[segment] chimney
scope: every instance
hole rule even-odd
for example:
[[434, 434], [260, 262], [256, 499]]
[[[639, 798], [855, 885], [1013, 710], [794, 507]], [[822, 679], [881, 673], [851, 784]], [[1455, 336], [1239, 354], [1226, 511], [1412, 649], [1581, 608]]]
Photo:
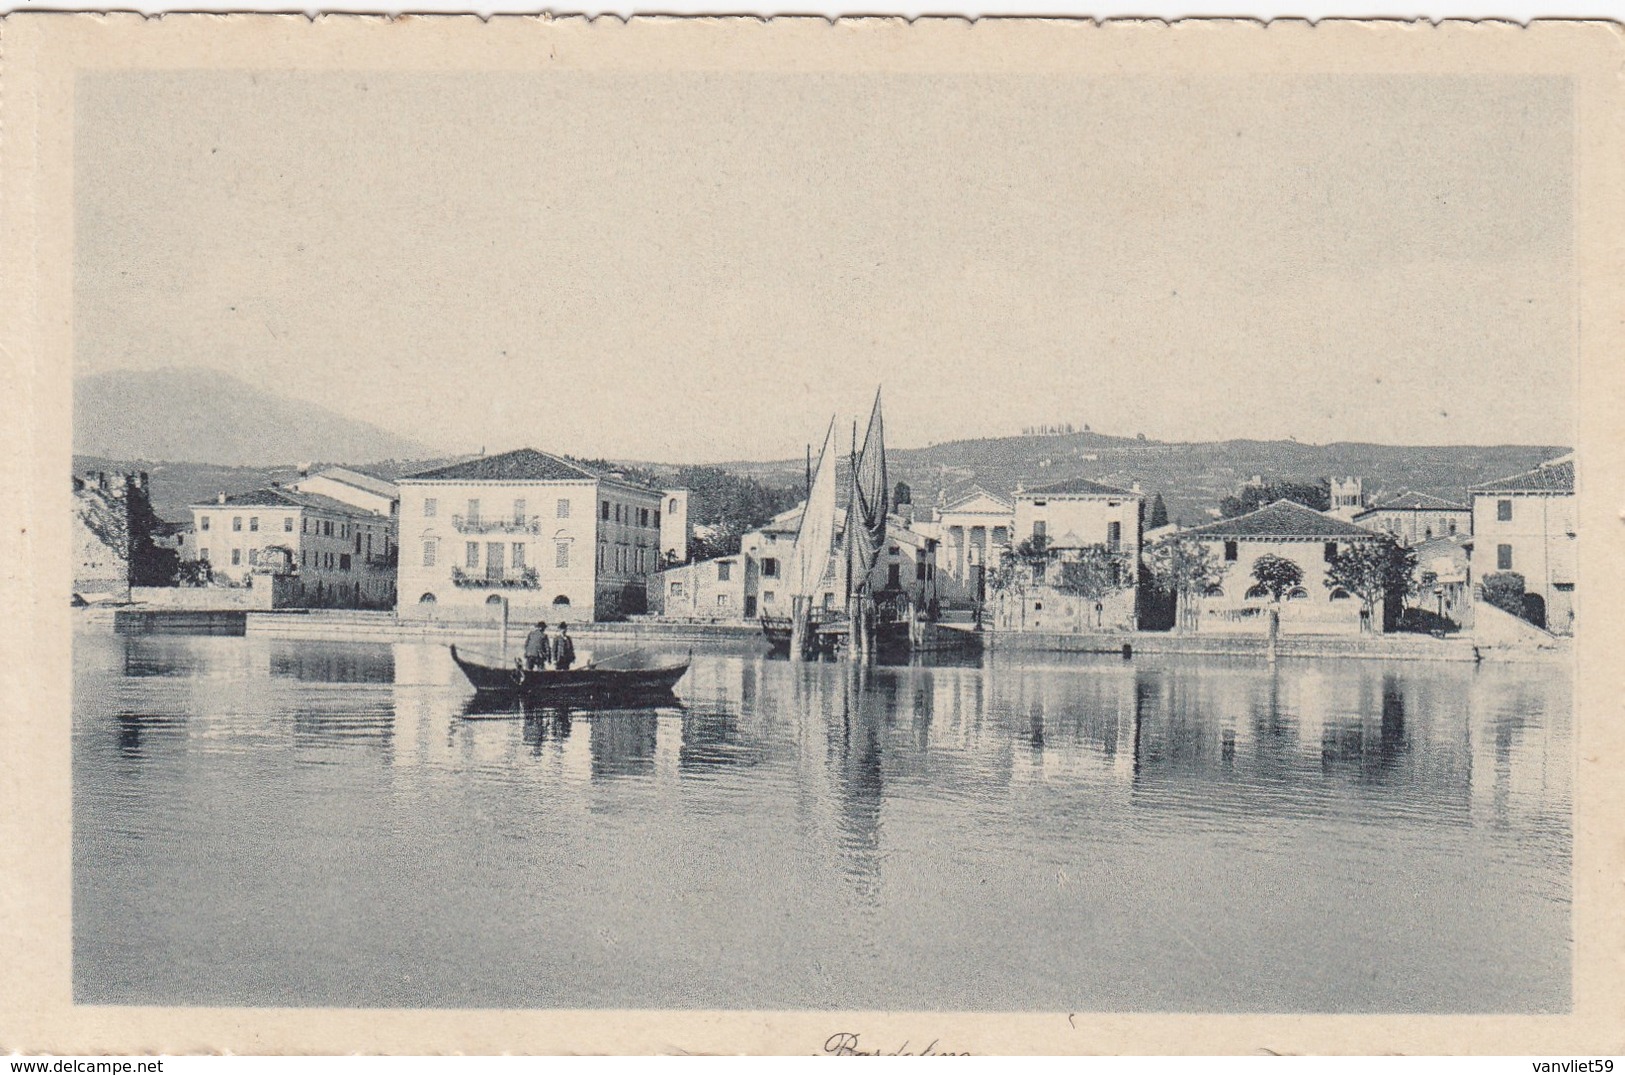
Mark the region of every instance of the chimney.
[[1134, 481], [1131, 486], [1131, 491], [1137, 494], [1142, 494], [1142, 487], [1140, 481]]

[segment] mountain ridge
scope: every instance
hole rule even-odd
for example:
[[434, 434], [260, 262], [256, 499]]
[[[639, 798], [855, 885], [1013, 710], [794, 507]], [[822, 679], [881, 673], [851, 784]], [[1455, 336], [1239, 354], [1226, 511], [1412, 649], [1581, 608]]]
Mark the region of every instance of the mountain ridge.
[[[1018, 488], [1081, 477], [1163, 496], [1170, 518], [1190, 526], [1210, 519], [1220, 500], [1255, 475], [1274, 480], [1315, 480], [1331, 477], [1360, 477], [1369, 498], [1409, 489], [1464, 502], [1470, 486], [1527, 470], [1570, 449], [1560, 445], [1398, 445], [1358, 441], [1319, 444], [1247, 438], [1200, 442], [1172, 442], [1083, 431], [971, 438], [887, 451], [891, 479], [909, 484], [915, 503], [926, 504], [975, 485], [1006, 495]], [[260, 390], [224, 373], [184, 369], [143, 373], [100, 374], [75, 381], [75, 470], [148, 470], [155, 510], [168, 519], [185, 520], [191, 504], [297, 477], [299, 463], [326, 460], [391, 479], [457, 458], [321, 407]], [[806, 479], [804, 458], [701, 465], [786, 489], [798, 489]], [[210, 422], [174, 416], [177, 406], [193, 406], [225, 394]], [[689, 463], [617, 460], [616, 464], [672, 476]], [[166, 420], [184, 424], [184, 436], [159, 436]], [[532, 446], [566, 455], [569, 446], [537, 443]], [[237, 430], [219, 414], [236, 415]]]
[[344, 416], [324, 406], [261, 388], [230, 374], [206, 368], [179, 366], [146, 371], [116, 370], [74, 378], [74, 452], [104, 458], [238, 466], [262, 466], [316, 459], [345, 459], [357, 464], [404, 458], [423, 458], [437, 454], [432, 447], [374, 424]]

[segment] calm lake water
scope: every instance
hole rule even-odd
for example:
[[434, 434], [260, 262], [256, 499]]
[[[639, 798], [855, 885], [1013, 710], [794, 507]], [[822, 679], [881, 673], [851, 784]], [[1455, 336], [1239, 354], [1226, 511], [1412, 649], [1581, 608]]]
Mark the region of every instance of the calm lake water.
[[1000, 657], [973, 667], [850, 668], [769, 660], [753, 651], [698, 651], [675, 708], [467, 720], [468, 692], [442, 645], [317, 643], [230, 637], [121, 637], [86, 627], [75, 639], [74, 981], [78, 1003], [251, 1005], [1532, 1012], [1569, 1008], [1572, 685], [1567, 667], [1347, 662]]

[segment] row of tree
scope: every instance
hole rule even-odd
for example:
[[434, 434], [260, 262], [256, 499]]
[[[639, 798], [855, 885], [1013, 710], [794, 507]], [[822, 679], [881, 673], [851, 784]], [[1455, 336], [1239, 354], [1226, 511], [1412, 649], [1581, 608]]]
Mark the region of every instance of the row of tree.
[[761, 526], [802, 499], [803, 490], [798, 487], [775, 486], [711, 466], [684, 466], [670, 480], [671, 486], [689, 490], [689, 516], [691, 524], [709, 529], [710, 536], [692, 538], [688, 552], [691, 560], [737, 554], [743, 534]]
[[[1045, 424], [1023, 427], [1021, 432], [1023, 436], [1047, 436], [1070, 435], [1079, 431], [1072, 423], [1059, 423], [1057, 424]], [[1082, 432], [1090, 432], [1090, 426], [1085, 423], [1082, 427]]]
[[[1152, 547], [1145, 568], [1137, 570], [1123, 555], [1096, 544], [1059, 556], [1042, 535], [1024, 540], [988, 575], [988, 587], [996, 593], [1024, 593], [1030, 586], [1043, 585], [1095, 607], [1097, 626], [1102, 604], [1112, 594], [1139, 582], [1155, 592], [1147, 596], [1155, 603], [1159, 594], [1183, 616], [1182, 626], [1191, 628], [1202, 598], [1222, 585], [1230, 569], [1209, 544], [1196, 540], [1175, 538]], [[1360, 601], [1373, 622], [1390, 601], [1397, 607], [1416, 590], [1415, 553], [1387, 537], [1340, 548], [1327, 563], [1324, 585], [1331, 590], [1342, 590]], [[1301, 586], [1305, 573], [1293, 560], [1267, 553], [1251, 564], [1252, 591], [1268, 596], [1278, 604]]]
[[1221, 517], [1228, 518], [1238, 517], [1283, 499], [1295, 502], [1319, 511], [1329, 511], [1331, 504], [1329, 480], [1322, 479], [1314, 482], [1279, 480], [1243, 486], [1236, 494], [1223, 497], [1219, 503]]

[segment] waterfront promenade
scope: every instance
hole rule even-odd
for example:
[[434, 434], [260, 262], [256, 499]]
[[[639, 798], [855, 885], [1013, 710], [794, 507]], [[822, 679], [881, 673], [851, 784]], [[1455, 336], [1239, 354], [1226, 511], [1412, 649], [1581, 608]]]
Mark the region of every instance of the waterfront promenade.
[[[240, 633], [293, 640], [382, 642], [425, 641], [493, 643], [500, 634], [500, 625], [462, 621], [401, 621], [389, 612], [322, 610], [279, 612], [222, 612], [214, 633]], [[981, 633], [983, 649], [1001, 653], [1077, 653], [1268, 658], [1272, 646], [1264, 636], [1187, 634], [1147, 631], [1024, 632], [988, 630]], [[1458, 662], [1485, 660], [1562, 659], [1573, 651], [1569, 639], [1553, 639], [1549, 645], [1493, 645], [1469, 636], [1439, 638], [1408, 633], [1364, 636], [1285, 636], [1275, 640], [1274, 653], [1278, 658], [1347, 658]], [[571, 631], [581, 639], [622, 642], [755, 644], [763, 641], [760, 629], [752, 623], [636, 619], [616, 622], [571, 622]], [[132, 609], [124, 611], [120, 631], [164, 630], [159, 614]], [[519, 645], [527, 624], [510, 623], [510, 645]], [[194, 633], [197, 613], [175, 626], [182, 633]], [[110, 610], [86, 611], [79, 615], [113, 622]]]

